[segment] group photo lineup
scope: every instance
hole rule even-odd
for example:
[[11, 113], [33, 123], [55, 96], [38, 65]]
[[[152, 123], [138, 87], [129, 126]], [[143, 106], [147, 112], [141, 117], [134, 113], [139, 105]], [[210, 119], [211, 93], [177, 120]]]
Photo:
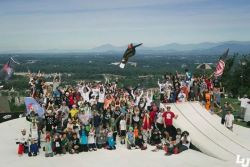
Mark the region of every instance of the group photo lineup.
[[33, 0], [22, 1], [14, 0], [2, 0], [0, 4], [0, 127], [2, 134], [0, 145], [1, 164], [13, 167], [42, 167], [46, 166], [75, 167], [119, 167], [183, 167], [250, 167], [250, 27], [250, 2], [246, 0], [224, 0], [220, 1], [212, 0], [115, 0], [85, 0], [45, 0], [41, 1]]

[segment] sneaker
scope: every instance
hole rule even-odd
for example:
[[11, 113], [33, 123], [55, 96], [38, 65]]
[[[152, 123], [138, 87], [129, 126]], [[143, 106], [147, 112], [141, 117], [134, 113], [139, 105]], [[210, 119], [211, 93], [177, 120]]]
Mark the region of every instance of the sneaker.
[[173, 154], [168, 153], [165, 153], [165, 156], [169, 156]]
[[156, 149], [151, 150], [152, 152], [156, 152], [160, 151], [156, 148]]

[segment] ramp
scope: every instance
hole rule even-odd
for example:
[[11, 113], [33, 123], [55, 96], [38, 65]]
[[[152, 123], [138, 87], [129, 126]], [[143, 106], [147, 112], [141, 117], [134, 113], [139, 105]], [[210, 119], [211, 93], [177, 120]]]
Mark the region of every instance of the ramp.
[[[226, 128], [225, 126], [220, 123], [221, 122], [221, 118], [216, 117], [208, 112], [206, 110], [199, 102], [192, 102], [190, 104], [197, 113], [207, 122], [214, 128], [223, 135], [228, 138], [235, 143], [239, 145], [243, 148], [249, 151], [250, 151], [250, 142], [245, 139], [238, 136], [234, 133]], [[250, 130], [249, 131], [250, 133]]]
[[235, 160], [238, 154], [244, 157], [244, 156], [249, 157], [250, 153], [246, 145], [246, 148], [241, 146], [240, 144], [229, 138], [215, 128], [200, 115], [196, 110], [196, 106], [192, 106], [189, 102], [184, 102], [186, 103], [172, 104], [170, 105], [173, 112], [179, 115], [178, 119], [174, 121], [174, 126], [181, 128], [183, 130], [189, 131], [192, 139], [192, 143], [197, 147], [204, 153], [213, 157], [226, 161]]

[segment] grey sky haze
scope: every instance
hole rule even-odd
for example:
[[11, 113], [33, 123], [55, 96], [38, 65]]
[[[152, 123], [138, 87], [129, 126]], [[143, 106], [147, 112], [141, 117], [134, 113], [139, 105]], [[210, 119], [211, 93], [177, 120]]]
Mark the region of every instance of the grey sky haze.
[[188, 43], [211, 42], [216, 42], [232, 40], [244, 41], [248, 41], [250, 36], [250, 0], [0, 0], [0, 51], [24, 50], [27, 51], [35, 50], [64, 49], [86, 49], [91, 48], [108, 43], [118, 46], [125, 45], [131, 42], [143, 42], [145, 46], [156, 46], [168, 43]]

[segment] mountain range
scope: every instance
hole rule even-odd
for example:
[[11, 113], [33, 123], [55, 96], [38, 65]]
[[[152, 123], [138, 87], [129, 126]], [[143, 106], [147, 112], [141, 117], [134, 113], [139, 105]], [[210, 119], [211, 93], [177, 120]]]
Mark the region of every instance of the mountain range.
[[[178, 54], [179, 55], [212, 55], [217, 54], [215, 55], [222, 54], [228, 47], [230, 50], [230, 54], [236, 53], [243, 54], [249, 54], [250, 52], [250, 41], [228, 41], [224, 42], [218, 42], [214, 43], [210, 42], [206, 42], [193, 44], [186, 44], [172, 43], [154, 47], [150, 47], [145, 44], [137, 48], [137, 53], [140, 54], [157, 54], [174, 55]], [[43, 50], [23, 51], [19, 50], [0, 52], [3, 53], [9, 53], [7, 54], [18, 53], [87, 53], [110, 54], [115, 53], [123, 54], [127, 47], [128, 46], [115, 46], [111, 44], [106, 44], [90, 49], [69, 49], [71, 50], [64, 49], [66, 50], [58, 49]]]
[[[228, 41], [226, 42], [220, 42], [214, 43], [208, 42], [193, 44], [182, 44], [174, 43], [166, 44], [161, 46], [153, 47], [142, 46], [138, 48], [137, 49], [138, 52], [142, 54], [148, 53], [156, 53], [177, 54], [202, 54], [206, 55], [215, 54], [220, 54], [229, 47], [231, 53], [249, 54], [250, 52], [250, 41]], [[126, 46], [116, 46], [109, 44], [105, 44], [100, 46], [87, 51], [90, 52], [103, 52], [101, 53], [108, 52], [124, 52], [126, 48]]]

